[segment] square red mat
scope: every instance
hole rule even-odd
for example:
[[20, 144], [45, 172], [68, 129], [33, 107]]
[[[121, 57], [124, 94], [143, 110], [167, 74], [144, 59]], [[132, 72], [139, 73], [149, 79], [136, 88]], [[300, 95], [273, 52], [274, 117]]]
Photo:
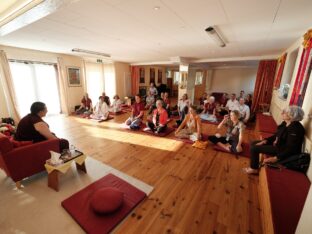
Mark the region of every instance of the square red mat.
[[[115, 227], [146, 197], [146, 194], [140, 190], [123, 180], [117, 177], [112, 174], [109, 174], [93, 183], [66, 199], [61, 203], [66, 210], [81, 227], [88, 233], [107, 233], [111, 231]], [[104, 187], [113, 187], [117, 188], [124, 193], [124, 201], [122, 207], [114, 213], [107, 215], [99, 215], [95, 214], [90, 206], [90, 200], [94, 192], [99, 189]]]

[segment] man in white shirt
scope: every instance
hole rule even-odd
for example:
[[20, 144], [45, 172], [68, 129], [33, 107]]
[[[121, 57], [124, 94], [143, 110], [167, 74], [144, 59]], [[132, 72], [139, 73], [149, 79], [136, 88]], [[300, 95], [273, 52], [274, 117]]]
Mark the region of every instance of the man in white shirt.
[[245, 123], [247, 123], [250, 117], [250, 110], [249, 106], [245, 104], [245, 100], [244, 98], [240, 98], [239, 100], [238, 111], [240, 112], [241, 120]]
[[238, 107], [239, 103], [236, 98], [236, 94], [232, 93], [234, 94], [231, 94], [231, 98], [227, 101], [226, 107], [229, 111], [238, 110]]

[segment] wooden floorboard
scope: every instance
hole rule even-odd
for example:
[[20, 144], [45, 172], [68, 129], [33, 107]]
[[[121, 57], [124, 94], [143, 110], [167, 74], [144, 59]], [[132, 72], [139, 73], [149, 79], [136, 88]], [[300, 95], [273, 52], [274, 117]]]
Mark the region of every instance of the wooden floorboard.
[[[86, 154], [146, 183], [154, 186], [154, 190], [149, 197], [138, 206], [116, 231], [116, 233], [256, 233], [262, 233], [258, 191], [258, 177], [244, 175], [240, 169], [248, 165], [249, 159], [242, 157], [237, 158], [230, 154], [214, 151], [211, 145], [205, 150], [195, 149], [191, 145], [171, 139], [130, 132], [120, 129], [120, 124], [127, 118], [128, 114], [123, 114], [107, 122], [98, 123], [75, 117], [56, 116], [47, 118], [50, 128], [60, 137], [66, 138]], [[216, 125], [202, 124], [205, 134], [216, 134]], [[252, 130], [246, 130], [244, 140], [249, 141], [256, 139], [256, 133]]]

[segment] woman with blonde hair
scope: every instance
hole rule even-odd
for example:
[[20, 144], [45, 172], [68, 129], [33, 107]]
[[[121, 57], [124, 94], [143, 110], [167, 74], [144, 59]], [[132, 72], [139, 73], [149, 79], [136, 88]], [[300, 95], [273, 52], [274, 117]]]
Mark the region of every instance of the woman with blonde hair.
[[189, 112], [185, 117], [183, 121], [176, 131], [175, 134], [176, 137], [181, 138], [189, 139], [193, 141], [199, 140], [202, 138], [201, 131], [201, 121], [199, 117], [196, 112], [197, 110], [196, 106], [190, 106], [189, 111]]
[[210, 136], [208, 138], [212, 143], [217, 145], [225, 150], [229, 152], [238, 153], [242, 152], [243, 134], [243, 133], [245, 126], [241, 120], [240, 122], [240, 114], [238, 110], [233, 110], [235, 111], [231, 111], [230, 116], [225, 114], [224, 118], [217, 128], [220, 129], [225, 126], [227, 130], [225, 136], [221, 136], [221, 135], [217, 133], [216, 135]]

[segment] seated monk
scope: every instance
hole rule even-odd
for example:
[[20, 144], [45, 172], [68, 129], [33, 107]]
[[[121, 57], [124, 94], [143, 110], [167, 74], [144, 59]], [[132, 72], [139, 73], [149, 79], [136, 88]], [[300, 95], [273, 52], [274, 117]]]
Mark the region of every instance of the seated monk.
[[150, 130], [157, 134], [165, 131], [167, 127], [168, 114], [166, 110], [166, 109], [163, 108], [163, 101], [161, 100], [157, 100], [156, 103], [156, 108], [153, 112], [152, 120], [147, 122], [147, 128], [144, 129], [144, 131], [146, 131]]
[[90, 118], [97, 120], [105, 120], [107, 119], [109, 115], [108, 100], [108, 99], [100, 95], [99, 100], [94, 109], [93, 114], [90, 115]]
[[[46, 105], [41, 102], [34, 102], [30, 109], [31, 113], [22, 118], [18, 124], [15, 136], [15, 140], [20, 141], [29, 141], [38, 142], [57, 138], [54, 133], [50, 132], [49, 125], [41, 118], [45, 117], [48, 111]], [[69, 142], [65, 139], [60, 139], [60, 147], [61, 153], [65, 149], [69, 149]]]
[[76, 114], [82, 114], [86, 112], [91, 113], [92, 111], [92, 100], [89, 98], [88, 93], [85, 93], [85, 94], [82, 99], [81, 102], [81, 103], [80, 107], [76, 110]]
[[193, 141], [200, 140], [202, 136], [201, 133], [201, 122], [199, 117], [196, 113], [197, 108], [194, 106], [190, 106], [189, 111], [189, 112], [185, 117], [183, 121], [178, 128], [175, 133], [175, 136], [179, 138], [184, 138], [189, 139]]

